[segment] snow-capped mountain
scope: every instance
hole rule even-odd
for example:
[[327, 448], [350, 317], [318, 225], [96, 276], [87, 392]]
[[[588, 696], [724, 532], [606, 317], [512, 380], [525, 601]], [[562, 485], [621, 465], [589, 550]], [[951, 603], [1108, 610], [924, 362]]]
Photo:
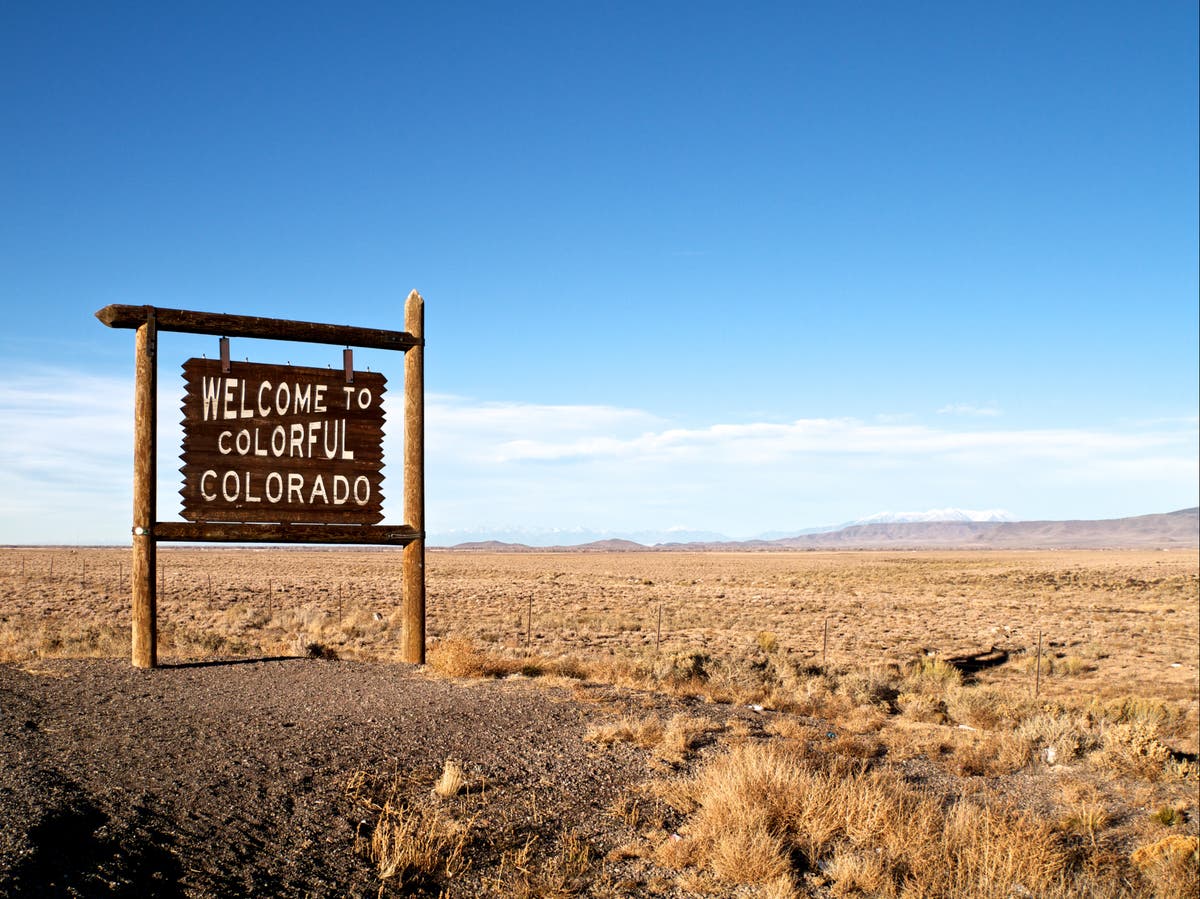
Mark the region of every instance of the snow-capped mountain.
[[931, 509], [924, 512], [880, 512], [866, 517], [837, 524], [785, 531], [771, 531], [756, 535], [754, 539], [769, 541], [794, 537], [835, 532], [849, 527], [873, 524], [945, 522], [1013, 522], [1018, 520], [1005, 510], [998, 509], [986, 510], [968, 510], [953, 508]]
[[843, 527], [861, 525], [891, 523], [929, 522], [1012, 522], [1018, 520], [1005, 510], [998, 509], [986, 510], [968, 510], [952, 508], [934, 509], [923, 512], [882, 512], [838, 526]]

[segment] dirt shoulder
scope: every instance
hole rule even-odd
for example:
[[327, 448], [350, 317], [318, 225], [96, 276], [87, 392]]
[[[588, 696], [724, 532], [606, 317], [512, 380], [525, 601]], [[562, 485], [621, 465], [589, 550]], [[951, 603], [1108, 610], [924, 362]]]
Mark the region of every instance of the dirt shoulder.
[[407, 666], [284, 659], [135, 670], [117, 660], [53, 660], [27, 666], [0, 665], [0, 885], [0, 896], [87, 896], [374, 895], [380, 885], [368, 861], [355, 853], [355, 837], [364, 813], [346, 787], [354, 771], [400, 776], [427, 793], [447, 758], [457, 759], [489, 789], [488, 814], [503, 818], [507, 834], [535, 840], [548, 828], [577, 831], [604, 849], [605, 835], [587, 832], [628, 785], [646, 776], [645, 762], [626, 746], [602, 749], [581, 739], [597, 705], [518, 680], [457, 682], [430, 678]]

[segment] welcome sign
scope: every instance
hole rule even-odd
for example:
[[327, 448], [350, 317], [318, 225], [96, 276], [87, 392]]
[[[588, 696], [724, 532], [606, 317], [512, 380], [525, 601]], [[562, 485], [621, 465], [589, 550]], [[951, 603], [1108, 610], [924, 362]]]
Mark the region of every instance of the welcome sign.
[[183, 517], [189, 521], [372, 524], [382, 521], [383, 415], [382, 402], [387, 380], [379, 373], [353, 372], [349, 379], [342, 370], [232, 362], [224, 372], [220, 360], [190, 359], [183, 364], [185, 391], [183, 403]]

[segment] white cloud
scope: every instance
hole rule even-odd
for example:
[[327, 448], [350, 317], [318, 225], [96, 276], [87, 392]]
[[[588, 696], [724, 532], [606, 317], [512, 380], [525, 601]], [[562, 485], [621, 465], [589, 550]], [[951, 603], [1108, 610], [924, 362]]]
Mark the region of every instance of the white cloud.
[[[0, 382], [0, 542], [108, 541], [122, 538], [128, 533], [132, 499], [133, 435], [133, 377], [104, 376], [57, 367], [40, 367], [6, 374]], [[173, 492], [179, 489], [180, 398], [160, 389], [158, 483], [160, 510], [172, 507]]]
[[[721, 422], [698, 427], [673, 427], [640, 410], [593, 407], [511, 406], [503, 429], [495, 427], [486, 405], [475, 415], [469, 399], [454, 400], [453, 439], [442, 433], [439, 454], [430, 454], [430, 495], [441, 499], [430, 507], [430, 520], [440, 527], [466, 526], [482, 519], [537, 525], [610, 527], [664, 527], [679, 520], [737, 536], [772, 528], [834, 523], [890, 506], [1006, 508], [1023, 517], [1111, 517], [1178, 507], [1196, 492], [1197, 427], [1185, 422], [1157, 428], [956, 428], [911, 422], [866, 422], [851, 418], [801, 419], [790, 422]], [[430, 433], [439, 430], [438, 418], [430, 416]]]
[[1003, 413], [993, 405], [982, 406], [968, 403], [952, 403], [941, 407], [936, 412], [941, 415], [949, 415], [975, 417], [998, 417]]
[[481, 426], [474, 444], [481, 456], [489, 456], [493, 462], [583, 460], [607, 457], [651, 461], [674, 461], [702, 458], [712, 461], [751, 463], [779, 462], [810, 454], [877, 455], [882, 457], [925, 456], [989, 457], [1036, 456], [1063, 459], [1079, 459], [1102, 453], [1142, 452], [1179, 442], [1178, 434], [1171, 432], [1121, 432], [1073, 429], [1023, 429], [980, 431], [957, 431], [917, 425], [868, 424], [855, 419], [839, 419], [801, 419], [787, 424], [767, 423], [716, 424], [696, 429], [675, 428], [647, 431], [630, 438], [591, 433], [580, 437], [530, 436], [523, 439], [504, 439]]
[[[459, 396], [429, 394], [425, 400], [429, 527], [442, 530], [490, 520], [534, 527], [660, 528], [681, 522], [738, 536], [774, 528], [833, 523], [890, 507], [1008, 508], [1021, 517], [1099, 517], [1164, 510], [1184, 504], [1197, 490], [1197, 423], [1194, 417], [1088, 428], [1020, 428], [931, 426], [914, 419], [811, 418], [781, 421], [718, 422], [683, 428], [642, 409], [615, 406], [480, 402]], [[47, 368], [0, 378], [0, 542], [124, 539], [128, 533], [132, 453], [132, 379]], [[172, 518], [178, 509], [179, 392], [160, 385], [159, 518]], [[393, 409], [388, 476], [398, 478], [402, 442]], [[398, 521], [400, 490], [385, 484], [389, 521]]]

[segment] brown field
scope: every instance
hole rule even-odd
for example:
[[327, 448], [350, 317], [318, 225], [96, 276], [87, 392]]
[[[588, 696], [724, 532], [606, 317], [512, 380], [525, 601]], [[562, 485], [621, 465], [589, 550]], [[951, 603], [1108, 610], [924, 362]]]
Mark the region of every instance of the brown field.
[[[985, 681], [1033, 689], [1031, 656], [1042, 632], [1046, 668], [1041, 691], [1051, 697], [1135, 694], [1188, 706], [1197, 700], [1198, 564], [1196, 552], [971, 552], [739, 554], [625, 553], [472, 554], [433, 551], [428, 556], [427, 628], [431, 644], [448, 637], [468, 637], [490, 653], [519, 657], [529, 653], [590, 663], [640, 665], [693, 652], [731, 663], [761, 655], [764, 643], [802, 663], [821, 663], [847, 667], [910, 663], [917, 656], [964, 657], [998, 648], [1011, 652], [1008, 663], [980, 674]], [[302, 644], [321, 643], [345, 658], [392, 661], [399, 657], [400, 552], [159, 548], [159, 653], [168, 658], [289, 654]], [[117, 549], [16, 549], [0, 549], [0, 658], [73, 655], [125, 656], [128, 639], [128, 551]]]
[[[596, 703], [582, 739], [598, 748], [630, 743], [647, 753], [647, 776], [611, 816], [627, 838], [619, 848], [560, 842], [553, 890], [544, 879], [504, 880], [509, 895], [937, 895], [1195, 895], [1198, 879], [1197, 751], [1200, 747], [1200, 562], [1195, 551], [485, 554], [431, 552], [428, 557], [428, 625], [431, 675], [449, 677], [535, 676], [550, 692], [599, 684], [686, 704], [689, 714], [618, 715], [611, 704]], [[400, 552], [160, 548], [159, 642], [161, 659], [309, 654], [386, 663], [399, 658]], [[63, 655], [128, 657], [127, 549], [0, 549], [0, 660], [22, 665]], [[450, 833], [445, 847], [413, 845], [425, 800], [369, 800], [378, 818], [375, 843], [359, 851], [379, 865], [382, 886], [404, 889], [407, 851], [427, 867], [423, 884], [471, 869], [462, 851], [470, 826], [440, 820], [426, 828]], [[763, 727], [750, 731], [704, 709], [761, 707]], [[457, 792], [449, 766], [437, 790]]]

